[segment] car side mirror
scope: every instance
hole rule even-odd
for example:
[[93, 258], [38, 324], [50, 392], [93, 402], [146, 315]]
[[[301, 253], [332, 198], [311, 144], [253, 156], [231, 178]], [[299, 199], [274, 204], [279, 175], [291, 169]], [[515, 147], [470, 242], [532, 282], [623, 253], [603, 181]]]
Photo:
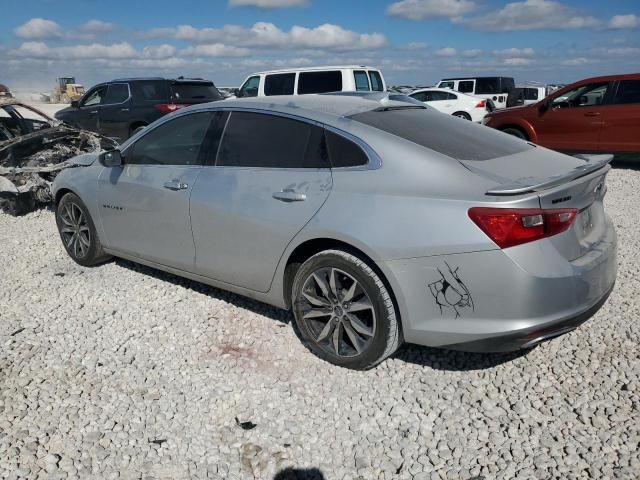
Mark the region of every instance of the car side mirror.
[[104, 152], [100, 154], [99, 160], [102, 165], [106, 167], [114, 167], [123, 165], [123, 160], [121, 152], [115, 148], [115, 150], [111, 150]]
[[241, 90], [239, 88], [235, 88], [231, 90], [231, 93], [238, 98], [241, 98], [242, 96]]
[[73, 108], [77, 108], [75, 109], [79, 108], [79, 102], [78, 100], [74, 100], [72, 101], [71, 102], [71, 107]]
[[549, 110], [550, 106], [550, 102], [549, 100], [545, 100], [540, 104], [539, 109], [540, 113], [544, 113]]

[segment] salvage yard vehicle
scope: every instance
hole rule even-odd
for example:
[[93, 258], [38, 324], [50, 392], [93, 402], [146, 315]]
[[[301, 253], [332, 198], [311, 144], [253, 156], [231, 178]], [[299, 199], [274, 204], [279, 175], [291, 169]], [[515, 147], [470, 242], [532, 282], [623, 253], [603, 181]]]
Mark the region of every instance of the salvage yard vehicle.
[[447, 88], [461, 92], [471, 96], [492, 100], [496, 108], [505, 108], [507, 105], [507, 98], [512, 89], [516, 86], [513, 77], [465, 77], [463, 78], [449, 78], [441, 80], [436, 87], [441, 88]]
[[616, 276], [616, 232], [603, 207], [610, 156], [576, 158], [560, 154], [471, 122], [464, 122], [419, 104], [396, 101], [381, 94], [353, 94], [229, 100], [191, 107], [163, 118], [115, 150], [81, 156], [82, 167], [64, 170], [54, 181], [57, 225], [64, 248], [75, 262], [88, 267], [118, 256], [291, 310], [302, 339], [314, 354], [337, 365], [357, 369], [368, 369], [391, 355], [402, 342], [472, 351], [507, 351], [530, 347], [576, 328], [598, 310], [613, 288]]
[[115, 147], [115, 143], [90, 132], [82, 131], [62, 125], [42, 112], [30, 106], [11, 98], [1, 96], [0, 101], [0, 209], [12, 215], [20, 215], [33, 210], [43, 204], [49, 203], [52, 199], [50, 188], [52, 181], [60, 171], [72, 165], [68, 160], [79, 154]]
[[235, 92], [236, 98], [251, 97], [314, 94], [334, 92], [385, 92], [387, 88], [381, 72], [377, 69], [361, 65], [362, 66], [327, 66], [280, 70], [255, 73], [247, 78], [240, 89]]
[[223, 99], [211, 80], [189, 79], [182, 77], [175, 79], [166, 79], [158, 77], [150, 78], [124, 78], [96, 85], [89, 90], [80, 101], [73, 101], [71, 106], [57, 112], [55, 118], [76, 127], [93, 131], [122, 142], [162, 116], [190, 105]]
[[598, 77], [582, 80], [551, 93], [547, 98], [530, 106], [518, 107], [493, 112], [485, 117], [483, 123], [488, 126], [552, 149], [569, 153], [613, 153], [618, 158], [640, 158], [640, 74], [630, 74]]
[[491, 100], [481, 99], [448, 89], [430, 88], [414, 91], [409, 96], [444, 113], [475, 122], [481, 122], [485, 115], [492, 110], [493, 105]]

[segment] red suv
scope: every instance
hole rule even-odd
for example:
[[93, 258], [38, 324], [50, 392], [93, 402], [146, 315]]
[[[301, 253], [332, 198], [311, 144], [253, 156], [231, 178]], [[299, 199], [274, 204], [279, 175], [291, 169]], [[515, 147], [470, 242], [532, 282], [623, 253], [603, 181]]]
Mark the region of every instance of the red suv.
[[483, 124], [500, 130], [549, 148], [570, 153], [587, 153], [592, 152], [613, 153], [623, 157], [640, 155], [640, 73], [590, 78], [574, 83], [554, 92], [544, 99], [532, 105], [504, 109], [492, 112], [484, 117]]

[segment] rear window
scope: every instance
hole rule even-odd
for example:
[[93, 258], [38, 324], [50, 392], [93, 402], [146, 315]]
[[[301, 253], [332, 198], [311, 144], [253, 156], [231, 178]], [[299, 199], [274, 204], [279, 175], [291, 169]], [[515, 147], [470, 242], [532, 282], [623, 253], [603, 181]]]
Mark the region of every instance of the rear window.
[[123, 102], [128, 99], [129, 95], [129, 89], [128, 85], [124, 83], [118, 84], [111, 84], [108, 86], [107, 93], [102, 103], [105, 104], [118, 104]]
[[291, 95], [294, 93], [295, 73], [288, 73], [284, 74], [280, 74], [268, 75], [265, 77], [264, 92], [266, 96], [285, 95]]
[[465, 121], [427, 109], [413, 108], [404, 108], [391, 110], [377, 110], [356, 114], [349, 118], [389, 133], [455, 159], [460, 160], [485, 160], [519, 153], [535, 147], [528, 143], [490, 128]]
[[366, 71], [354, 71], [354, 78], [356, 87], [356, 91], [368, 91], [370, 90], [368, 77]]
[[300, 73], [298, 83], [298, 94], [312, 94], [319, 93], [338, 92], [342, 90], [342, 75], [341, 71], [319, 71], [317, 72], [306, 72]]
[[197, 102], [195, 103], [212, 101], [220, 99], [221, 96], [216, 87], [211, 83], [206, 83], [202, 82], [196, 83], [185, 83], [181, 82], [172, 84], [171, 87], [172, 99], [177, 102]]
[[625, 104], [640, 103], [640, 80], [626, 80], [620, 82], [619, 86], [614, 99], [613, 103], [618, 104]]

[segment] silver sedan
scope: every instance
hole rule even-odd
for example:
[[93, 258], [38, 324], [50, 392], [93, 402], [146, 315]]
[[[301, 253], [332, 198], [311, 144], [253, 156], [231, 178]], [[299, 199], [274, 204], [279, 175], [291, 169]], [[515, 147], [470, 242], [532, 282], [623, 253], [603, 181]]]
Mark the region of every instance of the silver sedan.
[[118, 150], [80, 156], [55, 181], [56, 219], [63, 245], [73, 260], [88, 267], [118, 256], [291, 310], [300, 336], [311, 351], [333, 364], [356, 369], [370, 368], [392, 354], [403, 342], [473, 351], [506, 351], [529, 347], [573, 329], [595, 313], [612, 290], [616, 275], [616, 233], [603, 207], [610, 156], [572, 157], [556, 153], [485, 127], [379, 94], [368, 97], [326, 95], [233, 100], [191, 107], [166, 116], [122, 144]]

